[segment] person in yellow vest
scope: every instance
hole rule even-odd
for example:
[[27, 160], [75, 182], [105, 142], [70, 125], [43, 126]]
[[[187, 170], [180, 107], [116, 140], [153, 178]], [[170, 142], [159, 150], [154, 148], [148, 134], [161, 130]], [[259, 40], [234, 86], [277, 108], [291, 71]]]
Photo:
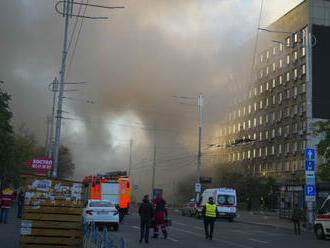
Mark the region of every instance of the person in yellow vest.
[[[213, 197], [209, 197], [209, 200], [203, 208], [203, 210], [202, 212], [204, 217], [204, 221], [205, 237], [207, 239], [212, 240], [214, 229], [214, 224], [216, 220], [218, 213], [216, 204], [213, 201]], [[209, 227], [210, 225], [210, 229], [209, 231]]]

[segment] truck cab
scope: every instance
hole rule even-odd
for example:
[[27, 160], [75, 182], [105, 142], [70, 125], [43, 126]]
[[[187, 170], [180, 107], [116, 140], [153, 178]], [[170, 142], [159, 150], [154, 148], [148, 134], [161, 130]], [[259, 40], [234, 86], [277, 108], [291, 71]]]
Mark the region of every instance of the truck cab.
[[330, 236], [330, 195], [328, 195], [328, 196], [322, 205], [318, 212], [314, 225], [314, 231], [317, 238], [318, 239], [323, 239], [327, 236]]

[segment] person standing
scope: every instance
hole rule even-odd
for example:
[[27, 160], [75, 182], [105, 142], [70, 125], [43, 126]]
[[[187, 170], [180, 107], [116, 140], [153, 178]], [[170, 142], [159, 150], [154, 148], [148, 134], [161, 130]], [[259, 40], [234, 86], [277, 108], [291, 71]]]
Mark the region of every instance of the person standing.
[[4, 224], [7, 224], [8, 222], [8, 213], [14, 199], [14, 195], [12, 190], [9, 188], [7, 188], [1, 192], [0, 196], [1, 204], [1, 208], [0, 223], [4, 222]]
[[154, 214], [154, 231], [153, 238], [158, 238], [159, 234], [159, 226], [161, 229], [165, 240], [167, 238], [168, 234], [166, 229], [165, 218], [166, 217], [168, 216], [168, 211], [166, 206], [166, 202], [161, 196], [157, 196], [155, 200], [153, 202]]
[[17, 214], [17, 218], [21, 218], [22, 216], [22, 210], [24, 203], [25, 194], [23, 188], [18, 195], [17, 200], [18, 211]]
[[[204, 223], [205, 235], [205, 239], [207, 239], [212, 240], [214, 231], [214, 225], [218, 213], [216, 204], [213, 201], [213, 197], [209, 197], [209, 200], [203, 208], [202, 213], [204, 217]], [[210, 226], [210, 231], [209, 229]]]
[[153, 207], [149, 200], [149, 196], [147, 195], [145, 195], [142, 203], [139, 208], [140, 222], [140, 238], [139, 242], [141, 243], [143, 240], [144, 237], [145, 243], [147, 243], [149, 242], [149, 231], [151, 222], [153, 215]]
[[296, 235], [300, 235], [301, 234], [300, 221], [303, 219], [304, 215], [303, 211], [300, 208], [299, 209], [297, 203], [296, 205], [295, 203], [293, 212], [292, 216], [292, 220], [294, 225], [294, 232]]

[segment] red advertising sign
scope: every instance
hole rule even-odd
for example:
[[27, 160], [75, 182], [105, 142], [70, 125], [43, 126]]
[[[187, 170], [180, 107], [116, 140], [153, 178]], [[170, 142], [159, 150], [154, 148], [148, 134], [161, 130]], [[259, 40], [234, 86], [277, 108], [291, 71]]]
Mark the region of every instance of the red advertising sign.
[[51, 158], [35, 158], [31, 160], [27, 162], [26, 161], [26, 165], [30, 167], [30, 168], [34, 170], [45, 171], [51, 171], [53, 168], [53, 163]]

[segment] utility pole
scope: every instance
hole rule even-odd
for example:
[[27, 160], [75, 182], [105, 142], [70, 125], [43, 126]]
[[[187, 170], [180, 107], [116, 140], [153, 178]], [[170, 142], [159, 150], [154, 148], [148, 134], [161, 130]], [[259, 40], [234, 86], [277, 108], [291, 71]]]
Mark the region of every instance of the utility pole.
[[155, 182], [156, 166], [156, 160], [157, 150], [156, 141], [157, 143], [156, 136], [156, 126], [157, 128], [156, 122], [154, 122], [153, 129], [153, 142], [154, 146], [153, 153], [153, 159], [152, 176], [152, 197], [153, 195], [153, 191], [155, 187]]
[[47, 157], [47, 150], [49, 139], [50, 123], [50, 117], [51, 116], [47, 115], [45, 123], [46, 123], [46, 134], [45, 139], [44, 152], [44, 156]]
[[[199, 127], [198, 131], [199, 135], [198, 148], [198, 152], [197, 171], [197, 184], [201, 185], [200, 184], [201, 170], [201, 158], [202, 154], [201, 149], [202, 135], [202, 131], [203, 113], [203, 95], [200, 94], [198, 97], [198, 101], [199, 119]], [[197, 193], [196, 198], [196, 203], [198, 203], [200, 198], [200, 192], [195, 192]]]
[[55, 114], [56, 96], [58, 89], [58, 81], [56, 77], [55, 78], [52, 84], [53, 100], [52, 111], [52, 115], [50, 121], [50, 130], [49, 141], [48, 154], [48, 158], [53, 158], [53, 140], [54, 128]]
[[132, 153], [133, 141], [134, 140], [130, 139], [130, 146], [129, 151], [130, 149], [129, 154], [129, 165], [128, 176], [131, 176], [131, 171], [132, 167], [131, 169], [132, 165]]
[[64, 39], [63, 43], [62, 62], [60, 74], [61, 74], [60, 82], [60, 86], [58, 99], [58, 103], [56, 119], [55, 145], [54, 162], [53, 175], [51, 175], [55, 178], [57, 177], [58, 163], [59, 148], [60, 142], [61, 127], [62, 111], [63, 98], [64, 88], [65, 74], [66, 68], [67, 46], [68, 30], [69, 22], [69, 18], [72, 13], [73, 6], [73, 2], [70, 0], [64, 0], [63, 5], [63, 14], [65, 18], [65, 22]]

